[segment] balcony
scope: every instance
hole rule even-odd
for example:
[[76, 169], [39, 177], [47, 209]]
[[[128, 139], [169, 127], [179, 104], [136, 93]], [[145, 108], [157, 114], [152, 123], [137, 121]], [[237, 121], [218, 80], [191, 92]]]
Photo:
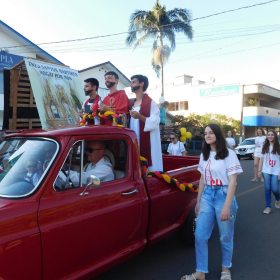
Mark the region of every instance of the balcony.
[[273, 126], [280, 127], [280, 110], [272, 108], [266, 107], [248, 106], [250, 107], [243, 107], [243, 118], [242, 122], [244, 126], [263, 126], [268, 127]]

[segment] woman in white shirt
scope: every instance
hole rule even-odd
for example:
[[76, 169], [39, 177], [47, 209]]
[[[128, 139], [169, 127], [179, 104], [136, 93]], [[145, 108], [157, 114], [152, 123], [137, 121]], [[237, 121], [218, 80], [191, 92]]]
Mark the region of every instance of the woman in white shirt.
[[262, 128], [258, 128], [257, 131], [257, 136], [255, 140], [255, 144], [256, 146], [254, 154], [254, 178], [251, 179], [251, 181], [257, 182], [258, 180], [258, 174], [259, 166], [262, 150], [263, 145], [266, 138], [264, 131]]
[[208, 241], [211, 236], [216, 220], [218, 225], [220, 234], [220, 241], [222, 249], [222, 265], [221, 280], [231, 280], [231, 276], [230, 269], [232, 265], [234, 226], [237, 210], [237, 205], [235, 195], [237, 180], [237, 175], [243, 172], [238, 159], [235, 153], [232, 149], [227, 148], [226, 141], [220, 128], [217, 124], [209, 124], [205, 129], [204, 137], [205, 141], [203, 142], [198, 169], [201, 174], [197, 199], [197, 203], [195, 209], [197, 217], [196, 221], [195, 238], [196, 260], [196, 272], [190, 275], [183, 276], [180, 280], [205, 280], [205, 274], [208, 273]]
[[167, 151], [169, 155], [182, 156], [186, 156], [187, 153], [185, 147], [183, 143], [179, 141], [178, 136], [174, 134], [171, 134], [170, 136], [170, 140], [171, 142], [168, 147]]
[[236, 145], [235, 139], [233, 138], [232, 133], [233, 132], [229, 131], [227, 133], [226, 141], [229, 148], [234, 149], [234, 148]]
[[265, 195], [265, 200], [266, 206], [263, 212], [265, 214], [271, 214], [271, 191], [275, 197], [275, 208], [280, 208], [280, 195], [279, 191], [280, 169], [280, 147], [277, 135], [274, 130], [268, 130], [267, 137], [264, 143], [262, 150], [259, 170], [258, 171], [258, 175], [261, 176], [261, 173], [264, 179]]

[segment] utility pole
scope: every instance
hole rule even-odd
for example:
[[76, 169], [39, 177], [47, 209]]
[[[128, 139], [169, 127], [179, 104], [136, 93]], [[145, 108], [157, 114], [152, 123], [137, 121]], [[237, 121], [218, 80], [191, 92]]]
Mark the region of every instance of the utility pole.
[[241, 94], [241, 117], [240, 130], [240, 134], [239, 145], [242, 142], [244, 134], [243, 119], [243, 115], [244, 99], [244, 83], [241, 88], [242, 89]]

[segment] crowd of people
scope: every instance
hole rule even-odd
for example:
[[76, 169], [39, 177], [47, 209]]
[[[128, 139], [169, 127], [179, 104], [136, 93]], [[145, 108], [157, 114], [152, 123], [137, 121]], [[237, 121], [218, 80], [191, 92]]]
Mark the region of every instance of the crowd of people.
[[[216, 124], [208, 124], [204, 130], [204, 136], [198, 169], [201, 174], [199, 185], [197, 201], [195, 208], [196, 218], [195, 238], [196, 270], [191, 274], [182, 276], [180, 280], [204, 280], [208, 269], [208, 241], [211, 236], [215, 223], [217, 223], [219, 230], [222, 256], [220, 280], [232, 280], [231, 273], [233, 249], [234, 227], [238, 207], [235, 196], [237, 185], [237, 176], [243, 171], [234, 149], [236, 144], [232, 131], [228, 131], [225, 138], [220, 127]], [[149, 83], [148, 78], [143, 75], [135, 75], [131, 77], [131, 91], [136, 94], [134, 100], [129, 100], [123, 90], [117, 90], [118, 78], [117, 74], [113, 72], [106, 72], [105, 77], [105, 83], [109, 90], [109, 94], [102, 101], [97, 97], [98, 81], [89, 79], [85, 80], [85, 93], [89, 95], [83, 106], [83, 113], [88, 111], [88, 106], [97, 108], [102, 112], [110, 111], [120, 115], [124, 115], [128, 125], [136, 133], [139, 145], [140, 154], [147, 159], [150, 171], [163, 171], [160, 132], [161, 119], [159, 106], [146, 93]], [[280, 178], [280, 147], [277, 135], [274, 130], [269, 130], [266, 137], [263, 129], [259, 128], [255, 142], [256, 146], [254, 157], [254, 176], [251, 181], [257, 182], [261, 177], [264, 182], [265, 198], [265, 205], [264, 214], [271, 214], [271, 192], [275, 198], [275, 207], [280, 208], [279, 182]], [[174, 156], [186, 156], [187, 152], [184, 143], [180, 142], [178, 134], [171, 133], [167, 153]], [[110, 120], [99, 119], [94, 123], [110, 124]]]
[[131, 90], [135, 95], [135, 99], [129, 100], [124, 90], [118, 90], [117, 87], [119, 81], [119, 77], [117, 73], [113, 71], [105, 72], [105, 84], [109, 91], [108, 95], [103, 100], [99, 97], [97, 92], [99, 84], [98, 80], [94, 78], [85, 79], [84, 89], [85, 93], [88, 97], [83, 104], [80, 114], [81, 118], [86, 114], [91, 113], [95, 117], [90, 120], [88, 124], [95, 124], [112, 125], [113, 121], [112, 118], [106, 118], [106, 112], [117, 116], [125, 126], [128, 126], [135, 131], [138, 141], [141, 155], [146, 158], [150, 171], [163, 171], [161, 144], [160, 131], [160, 111], [158, 106], [149, 96], [146, 92], [149, 84], [148, 78], [143, 75], [135, 75], [131, 77]]

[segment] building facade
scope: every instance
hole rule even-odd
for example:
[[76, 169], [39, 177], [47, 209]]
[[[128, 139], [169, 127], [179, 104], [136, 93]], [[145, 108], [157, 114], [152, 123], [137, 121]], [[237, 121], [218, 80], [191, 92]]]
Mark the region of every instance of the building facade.
[[[30, 80], [28, 76], [24, 62], [25, 58], [32, 59], [36, 59], [36, 61], [51, 63], [55, 66], [64, 66], [64, 64], [33, 43], [25, 37], [9, 26], [0, 20], [0, 106], [0, 130], [4, 128], [6, 129], [14, 126], [18, 127], [23, 124], [16, 123], [16, 119], [19, 123], [24, 120], [29, 127], [40, 127], [42, 120], [38, 119], [37, 114], [38, 105], [34, 100]], [[109, 71], [115, 71], [119, 76], [119, 83], [118, 88], [123, 89], [130, 85], [130, 80], [118, 69], [109, 61], [79, 71], [79, 80], [80, 82], [79, 91], [83, 91], [83, 82], [86, 78], [93, 77], [97, 78], [100, 82], [99, 93], [103, 99], [108, 94], [108, 89], [105, 87], [104, 74]], [[17, 102], [14, 100], [22, 99], [21, 97], [28, 95], [29, 99], [21, 102]], [[13, 117], [13, 121], [14, 125], [10, 125], [11, 121], [11, 114]], [[12, 94], [18, 96], [12, 100], [11, 96]], [[17, 79], [12, 79], [12, 77], [17, 76]], [[30, 122], [32, 118], [32, 125]]]
[[[169, 104], [169, 113], [176, 115], [180, 115], [187, 116], [193, 113], [198, 115], [211, 114], [222, 114], [234, 119], [241, 121], [242, 127], [241, 133], [243, 138], [254, 136], [257, 127], [273, 128], [279, 131], [280, 125], [280, 90], [261, 84], [248, 85], [236, 84], [219, 85], [215, 84], [207, 84], [202, 81], [192, 82], [192, 76], [186, 76], [186, 78], [178, 80], [172, 84], [165, 86], [165, 99]], [[156, 101], [160, 97], [160, 89], [152, 91], [151, 94]]]
[[94, 77], [94, 78], [98, 79], [99, 83], [99, 88], [98, 93], [101, 97], [103, 99], [108, 94], [108, 90], [105, 85], [105, 81], [104, 76], [108, 71], [113, 71], [117, 73], [119, 77], [118, 89], [124, 89], [124, 88], [129, 86], [130, 84], [130, 80], [116, 67], [109, 61], [108, 61], [101, 64], [95, 65], [91, 67], [83, 69], [79, 71], [80, 79], [83, 81], [88, 78]]
[[1, 130], [3, 125], [4, 103], [4, 71], [11, 69], [15, 67], [21, 62], [22, 62], [25, 57], [32, 58], [47, 62], [54, 63], [58, 65], [63, 65], [63, 63], [58, 60], [54, 57], [49, 54], [45, 51], [12, 28], [2, 21], [0, 19], [0, 83], [0, 128]]

